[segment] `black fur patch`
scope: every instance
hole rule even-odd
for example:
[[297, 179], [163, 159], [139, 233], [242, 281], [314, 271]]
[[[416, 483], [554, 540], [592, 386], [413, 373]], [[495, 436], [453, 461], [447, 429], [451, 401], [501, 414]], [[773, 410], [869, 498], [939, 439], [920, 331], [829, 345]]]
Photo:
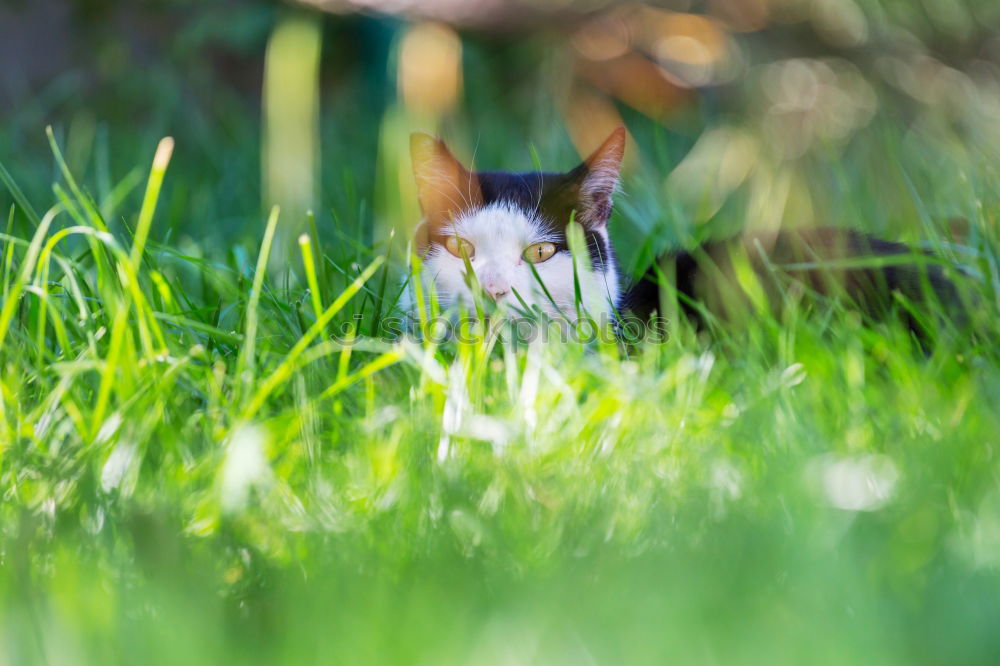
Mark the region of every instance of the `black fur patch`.
[[[513, 173], [498, 171], [475, 172], [475, 177], [484, 207], [500, 203], [511, 205], [540, 222], [554, 237], [554, 242], [559, 252], [569, 252], [566, 230], [570, 220], [582, 221], [585, 217], [581, 208], [587, 204], [581, 198], [581, 185], [589, 172], [584, 164], [567, 173], [539, 172]], [[584, 233], [593, 270], [601, 273], [617, 269], [613, 248], [602, 232], [584, 226]], [[416, 236], [417, 249], [422, 253], [432, 244], [444, 244], [448, 232], [442, 226], [429, 223], [420, 228]], [[612, 211], [609, 199], [600, 213], [602, 226]], [[594, 219], [595, 211], [591, 210], [589, 219]]]
[[[484, 207], [498, 202], [512, 205], [539, 221], [551, 232], [557, 236], [557, 251], [569, 251], [565, 230], [572, 219], [579, 219], [581, 206], [580, 185], [582, 178], [586, 176], [586, 170], [577, 169], [568, 173], [534, 172], [522, 173], [492, 172], [477, 172]], [[614, 265], [612, 247], [601, 234], [591, 229], [584, 229], [589, 253], [594, 270], [602, 272]]]

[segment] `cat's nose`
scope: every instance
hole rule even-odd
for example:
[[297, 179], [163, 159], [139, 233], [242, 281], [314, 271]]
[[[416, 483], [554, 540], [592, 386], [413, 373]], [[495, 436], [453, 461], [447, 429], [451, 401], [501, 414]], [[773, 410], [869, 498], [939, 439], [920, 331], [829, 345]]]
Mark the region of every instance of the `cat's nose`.
[[498, 281], [488, 280], [482, 284], [484, 291], [492, 300], [496, 302], [508, 293], [510, 289], [510, 286]]

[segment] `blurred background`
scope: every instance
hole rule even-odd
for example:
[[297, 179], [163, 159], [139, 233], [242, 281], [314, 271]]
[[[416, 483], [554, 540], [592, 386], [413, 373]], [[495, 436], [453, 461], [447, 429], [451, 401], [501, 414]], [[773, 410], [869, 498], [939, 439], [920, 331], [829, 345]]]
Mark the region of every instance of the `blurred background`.
[[418, 216], [409, 170], [407, 134], [416, 129], [440, 133], [460, 156], [482, 168], [565, 170], [621, 123], [630, 129], [626, 182], [613, 230], [627, 267], [637, 271], [658, 251], [745, 226], [844, 224], [904, 238], [921, 238], [921, 225], [944, 223], [962, 230], [970, 219], [994, 219], [996, 185], [969, 165], [995, 164], [1000, 155], [1000, 6], [995, 0], [683, 0], [621, 3], [602, 0], [311, 0], [297, 3], [260, 0], [6, 0], [0, 4], [0, 157], [33, 202], [51, 201], [44, 187], [58, 177], [43, 128], [50, 123], [73, 171], [93, 195], [111, 224], [129, 225], [158, 138], [171, 134], [178, 142], [153, 237], [196, 253], [226, 252], [235, 242], [258, 243], [266, 209], [280, 203], [284, 244], [307, 228], [306, 213], [314, 210], [320, 235], [378, 248], [395, 228], [403, 238]]

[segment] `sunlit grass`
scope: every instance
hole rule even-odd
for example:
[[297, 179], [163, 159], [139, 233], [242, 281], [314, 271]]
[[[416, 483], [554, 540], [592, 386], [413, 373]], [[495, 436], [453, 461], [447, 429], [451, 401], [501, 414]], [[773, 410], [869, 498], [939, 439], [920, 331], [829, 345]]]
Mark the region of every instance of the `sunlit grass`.
[[3, 239], [3, 302], [0, 308], [0, 488], [3, 492], [0, 642], [10, 663], [294, 663], [317, 660], [352, 663], [991, 663], [998, 652], [1000, 502], [995, 455], [1000, 429], [996, 265], [988, 212], [971, 221], [983, 234], [966, 292], [976, 298], [972, 335], [941, 335], [927, 348], [894, 321], [867, 326], [844, 304], [791, 305], [778, 321], [762, 312], [707, 336], [677, 320], [666, 343], [630, 346], [562, 341], [517, 346], [481, 332], [460, 342], [372, 337], [399, 290], [382, 254], [323, 256], [308, 235], [299, 242], [308, 290], [275, 283], [266, 272], [281, 211], [263, 220], [256, 260], [205, 260], [154, 242], [158, 196], [172, 145], [161, 143], [132, 232], [115, 235], [84, 188], [74, 180], [53, 142], [65, 186], [55, 185], [55, 204], [39, 216], [1, 168], [16, 203]]

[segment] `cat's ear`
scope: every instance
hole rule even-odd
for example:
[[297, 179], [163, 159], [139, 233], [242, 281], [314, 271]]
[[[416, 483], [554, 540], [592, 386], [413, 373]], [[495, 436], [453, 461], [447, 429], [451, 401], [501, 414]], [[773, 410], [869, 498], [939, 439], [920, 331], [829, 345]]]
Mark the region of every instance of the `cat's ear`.
[[607, 224], [612, 208], [612, 199], [619, 182], [619, 177], [626, 141], [626, 131], [624, 127], [618, 127], [610, 135], [584, 162], [571, 173], [579, 182], [579, 197], [578, 222], [589, 228], [600, 228]]
[[426, 220], [432, 224], [438, 224], [459, 214], [464, 211], [482, 206], [482, 196], [476, 175], [465, 168], [450, 152], [443, 141], [423, 133], [413, 133], [411, 137], [411, 157], [420, 205]]

